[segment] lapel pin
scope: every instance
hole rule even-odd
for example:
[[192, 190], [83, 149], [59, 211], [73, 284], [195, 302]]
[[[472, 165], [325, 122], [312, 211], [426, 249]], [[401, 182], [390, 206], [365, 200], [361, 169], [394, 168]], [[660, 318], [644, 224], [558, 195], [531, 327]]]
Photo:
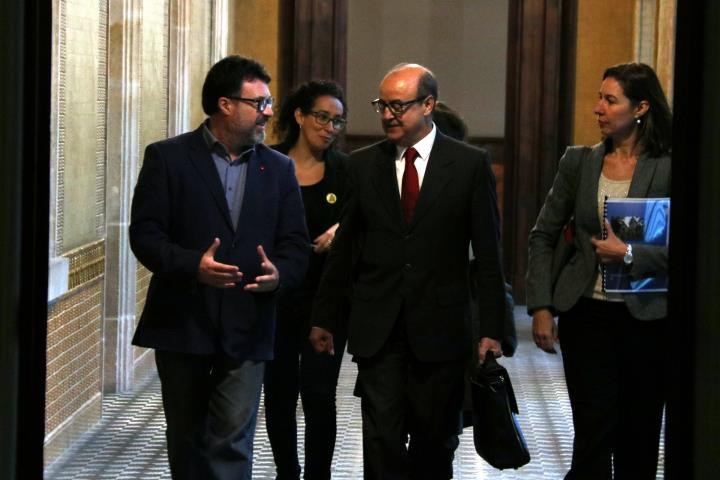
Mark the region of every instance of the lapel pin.
[[326, 195], [326, 201], [330, 204], [335, 204], [337, 201], [337, 196], [333, 193], [331, 192]]

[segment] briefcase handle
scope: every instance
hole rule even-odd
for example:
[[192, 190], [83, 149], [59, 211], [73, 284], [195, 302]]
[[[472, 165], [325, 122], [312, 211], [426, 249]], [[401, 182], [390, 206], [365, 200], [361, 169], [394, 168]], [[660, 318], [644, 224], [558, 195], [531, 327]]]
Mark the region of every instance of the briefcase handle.
[[511, 410], [518, 415], [519, 411], [516, 399], [509, 375], [505, 367], [498, 363], [492, 352], [488, 351], [483, 364], [477, 368], [475, 373], [471, 378], [471, 382], [483, 388], [487, 388], [496, 393], [501, 389], [504, 388], [507, 394]]

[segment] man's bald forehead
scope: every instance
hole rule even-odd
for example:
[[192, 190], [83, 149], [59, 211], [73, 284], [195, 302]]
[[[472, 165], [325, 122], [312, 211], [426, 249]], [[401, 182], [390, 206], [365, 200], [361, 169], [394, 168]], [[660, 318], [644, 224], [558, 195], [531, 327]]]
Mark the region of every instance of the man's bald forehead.
[[419, 95], [425, 96], [429, 95], [436, 99], [438, 98], [438, 86], [436, 77], [430, 69], [419, 64], [418, 63], [400, 63], [393, 67], [385, 76], [381, 82], [381, 86], [389, 77], [399, 75], [406, 75], [415, 77], [417, 80], [417, 91]]
[[387, 73], [384, 78], [386, 78], [392, 75], [399, 73], [417, 73], [419, 77], [424, 74], [429, 74], [434, 76], [431, 71], [427, 68], [419, 64], [403, 62], [396, 65], [390, 69]]

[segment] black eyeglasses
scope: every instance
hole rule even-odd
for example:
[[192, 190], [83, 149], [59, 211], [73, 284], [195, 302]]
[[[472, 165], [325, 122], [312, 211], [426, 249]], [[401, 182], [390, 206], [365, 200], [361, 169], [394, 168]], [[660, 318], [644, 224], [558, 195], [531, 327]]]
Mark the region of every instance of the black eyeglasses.
[[333, 128], [339, 130], [343, 129], [347, 123], [346, 119], [340, 116], [332, 117], [327, 113], [322, 111], [309, 111], [308, 114], [313, 116], [319, 124], [324, 126], [328, 124], [328, 123], [332, 123]]
[[256, 111], [261, 113], [268, 107], [273, 107], [274, 100], [272, 96], [252, 98], [244, 98], [236, 96], [227, 96], [227, 98], [234, 100], [243, 102], [254, 105], [256, 109]]
[[383, 114], [385, 109], [388, 108], [394, 115], [401, 116], [415, 103], [421, 102], [427, 98], [427, 95], [423, 96], [419, 96], [412, 100], [404, 102], [398, 101], [385, 102], [385, 101], [378, 98], [372, 101], [371, 103], [378, 114]]

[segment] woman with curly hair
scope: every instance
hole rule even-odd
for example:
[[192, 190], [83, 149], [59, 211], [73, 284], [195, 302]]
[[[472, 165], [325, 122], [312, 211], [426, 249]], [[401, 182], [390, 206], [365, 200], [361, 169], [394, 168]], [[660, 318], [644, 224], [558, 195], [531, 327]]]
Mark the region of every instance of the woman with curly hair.
[[345, 199], [346, 185], [345, 163], [348, 157], [335, 149], [336, 140], [346, 124], [346, 104], [341, 86], [329, 81], [310, 81], [297, 87], [282, 103], [275, 125], [283, 141], [273, 147], [293, 160], [305, 207], [306, 222], [312, 242], [308, 272], [300, 288], [290, 291], [282, 291], [278, 306], [275, 359], [267, 364], [265, 380], [265, 412], [267, 429], [277, 470], [277, 479], [299, 479], [301, 469], [298, 461], [296, 407], [300, 394], [305, 420], [305, 479], [329, 479], [336, 434], [336, 388], [345, 343], [344, 334], [336, 338], [337, 351], [334, 356], [316, 354], [308, 340], [312, 303], [321, 275], [326, 255], [331, 246]]

